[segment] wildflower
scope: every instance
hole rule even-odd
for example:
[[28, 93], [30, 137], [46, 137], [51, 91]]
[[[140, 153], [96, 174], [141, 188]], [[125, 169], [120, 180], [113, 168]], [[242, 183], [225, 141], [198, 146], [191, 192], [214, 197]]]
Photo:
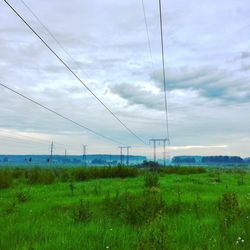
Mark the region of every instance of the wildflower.
[[241, 239], [241, 237], [238, 237], [239, 242]]
[[112, 228], [110, 228], [110, 231], [112, 231]]
[[109, 249], [109, 246], [106, 246], [106, 249]]
[[241, 242], [244, 243], [244, 239], [242, 239]]

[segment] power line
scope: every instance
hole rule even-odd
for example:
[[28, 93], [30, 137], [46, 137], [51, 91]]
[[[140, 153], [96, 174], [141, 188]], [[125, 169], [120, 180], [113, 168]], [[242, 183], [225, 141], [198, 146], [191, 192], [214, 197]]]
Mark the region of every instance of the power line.
[[164, 101], [165, 111], [166, 125], [167, 137], [169, 140], [169, 128], [168, 113], [168, 109], [167, 94], [166, 79], [165, 64], [164, 47], [163, 29], [162, 12], [162, 5], [161, 0], [159, 0], [159, 6], [160, 24], [161, 42], [161, 46], [162, 64], [162, 73], [163, 77], [164, 93]]
[[54, 55], [73, 75], [94, 97], [100, 102], [102, 106], [104, 106], [107, 111], [118, 121], [121, 125], [135, 137], [144, 144], [148, 145], [147, 144], [147, 143], [137, 135], [122, 121], [115, 115], [113, 111], [111, 111], [101, 99], [84, 83], [81, 79], [70, 67], [46, 42], [28, 23], [14, 8], [7, 0], [4, 0], [5, 2], [11, 9], [23, 22], [41, 41]]
[[51, 31], [41, 20], [37, 15], [28, 5], [24, 0], [20, 0], [23, 4], [30, 12], [35, 18], [38, 22], [47, 32], [51, 37], [64, 52], [71, 60], [76, 66], [80, 67], [79, 63], [73, 58], [69, 52], [65, 49], [61, 43]]
[[[15, 137], [17, 138], [21, 137], [25, 138], [28, 138], [23, 140], [26, 140], [31, 141], [46, 145], [49, 143], [50, 143], [50, 141], [43, 139], [31, 136], [21, 134], [17, 134], [15, 135], [19, 137]], [[60, 143], [56, 142], [57, 145], [61, 147], [65, 147], [65, 144]], [[5, 131], [1, 131], [0, 129], [0, 133], [4, 132]], [[7, 135], [9, 135], [8, 132]], [[6, 131], [5, 134], [6, 136]], [[12, 131], [11, 133], [13, 133]], [[21, 139], [23, 138], [19, 138]]]
[[147, 19], [145, 8], [144, 0], [141, 0], [142, 6], [144, 17], [145, 26], [146, 28], [147, 38], [149, 51], [152, 65], [153, 65], [152, 50], [150, 41], [149, 32], [148, 24]]
[[44, 146], [45, 144], [37, 142], [32, 141], [25, 139], [27, 140], [18, 137], [6, 135], [0, 134], [0, 137], [3, 138], [7, 138], [12, 140], [16, 142], [26, 144], [31, 146], [30, 143], [32, 143], [39, 144]]
[[1, 86], [18, 95], [33, 103], [50, 112], [72, 123], [96, 135], [97, 136], [104, 138], [110, 141], [114, 142], [118, 144], [121, 144], [121, 142], [115, 140], [102, 134], [91, 129], [69, 118], [61, 114], [56, 111], [52, 110], [52, 109], [47, 107], [40, 103], [30, 98], [15, 90], [0, 82], [0, 86]]

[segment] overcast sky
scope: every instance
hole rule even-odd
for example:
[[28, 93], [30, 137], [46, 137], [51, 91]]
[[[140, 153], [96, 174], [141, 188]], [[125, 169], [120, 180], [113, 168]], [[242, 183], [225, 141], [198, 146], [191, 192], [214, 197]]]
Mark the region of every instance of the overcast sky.
[[[250, 4], [248, 0], [229, 0], [213, 1], [209, 0], [169, 1], [163, 0], [163, 14], [169, 114], [169, 126], [171, 143], [168, 155], [217, 155], [221, 154], [250, 156], [250, 85], [249, 81], [250, 75]], [[74, 61], [64, 52], [34, 17], [20, 0], [9, 1], [58, 54], [67, 62], [88, 86], [122, 121], [145, 141], [155, 137], [166, 138], [164, 114], [164, 97], [161, 70], [160, 38], [158, 0], [144, 0], [152, 52], [152, 61], [150, 56], [141, 0], [74, 0], [70, 1], [62, 0], [44, 1], [23, 0], [49, 29], [72, 57]], [[2, 0], [0, 6], [0, 82], [5, 84], [70, 118], [96, 131], [133, 147], [131, 154], [151, 155], [151, 148], [147, 147], [126, 131], [66, 69], [58, 60], [20, 20]], [[0, 86], [0, 153], [48, 153], [49, 142], [54, 140], [56, 145], [55, 152], [59, 154], [66, 148], [70, 154], [80, 153], [81, 144], [88, 144], [88, 153], [118, 153], [119, 145], [97, 137], [11, 93]], [[163, 149], [158, 149], [159, 158]]]

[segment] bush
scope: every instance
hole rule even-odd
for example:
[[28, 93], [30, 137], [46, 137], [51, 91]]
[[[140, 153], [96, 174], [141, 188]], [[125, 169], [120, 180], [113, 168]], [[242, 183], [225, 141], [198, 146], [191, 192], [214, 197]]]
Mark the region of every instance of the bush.
[[53, 171], [49, 169], [44, 169], [34, 168], [32, 169], [26, 170], [26, 174], [27, 182], [30, 184], [51, 184], [55, 182], [55, 176]]
[[28, 184], [50, 184], [55, 182], [56, 179], [62, 182], [75, 181], [82, 181], [90, 179], [107, 178], [120, 178], [135, 177], [139, 175], [138, 169], [131, 167], [117, 166], [117, 167], [81, 168], [54, 168], [50, 169], [44, 168], [35, 168], [17, 169], [0, 171], [0, 188], [10, 187], [13, 178], [16, 179], [21, 179], [25, 178]]
[[10, 215], [16, 211], [17, 207], [17, 205], [15, 201], [10, 201], [12, 202], [9, 202], [3, 210], [3, 211], [6, 215]]
[[28, 199], [29, 201], [31, 197], [29, 193], [30, 192], [24, 191], [20, 191], [16, 193], [16, 197], [18, 202], [23, 203], [28, 201]]
[[222, 214], [223, 215], [225, 224], [228, 225], [232, 223], [237, 219], [240, 214], [241, 210], [240, 211], [239, 203], [237, 197], [235, 193], [227, 192], [222, 195], [222, 196], [219, 200], [217, 205], [218, 209]]
[[157, 174], [155, 173], [147, 173], [144, 177], [144, 187], [149, 188], [155, 187], [159, 187], [159, 178]]
[[196, 174], [206, 173], [208, 171], [203, 167], [169, 167], [165, 168], [161, 168], [160, 171], [167, 174], [177, 174], [181, 175]]
[[125, 194], [119, 195], [119, 193], [112, 199], [108, 194], [104, 201], [104, 207], [107, 212], [112, 216], [117, 217], [123, 220], [127, 223], [133, 225], [141, 225], [146, 223], [154, 218], [160, 212], [165, 210], [165, 204], [159, 189], [153, 188], [148, 190], [141, 194], [134, 194], [126, 192]]
[[88, 203], [84, 204], [82, 200], [80, 200], [80, 204], [73, 208], [72, 214], [72, 218], [75, 223], [79, 223], [84, 222], [90, 219], [91, 215], [91, 214], [90, 210], [89, 205]]
[[1, 171], [3, 170], [0, 170], [0, 189], [9, 188], [12, 184], [12, 177], [9, 171], [5, 170]]
[[167, 220], [166, 216], [165, 216], [160, 213], [159, 213], [154, 220], [148, 223], [139, 231], [136, 249], [141, 250], [165, 250], [170, 249], [169, 244], [168, 228], [167, 224]]

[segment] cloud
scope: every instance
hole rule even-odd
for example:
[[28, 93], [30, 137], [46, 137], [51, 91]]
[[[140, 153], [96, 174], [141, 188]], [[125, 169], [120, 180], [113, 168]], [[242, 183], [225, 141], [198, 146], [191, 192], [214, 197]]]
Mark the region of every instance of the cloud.
[[[176, 89], [188, 89], [192, 88], [200, 92], [206, 98], [222, 100], [225, 103], [250, 102], [249, 81], [245, 78], [234, 76], [232, 78], [231, 72], [224, 70], [215, 69], [211, 67], [190, 68], [186, 66], [187, 67], [173, 68], [169, 68], [166, 73], [167, 79], [166, 83], [169, 91]], [[151, 76], [152, 81], [155, 82], [156, 86], [162, 89], [163, 85], [162, 75], [161, 71], [155, 71]]]
[[[191, 147], [189, 149], [181, 148], [177, 153], [186, 152], [190, 153], [199, 152], [247, 153], [249, 142], [242, 143], [242, 139], [250, 137], [248, 126], [250, 121], [248, 117], [250, 95], [249, 76], [249, 49], [247, 27], [250, 5], [247, 0], [236, 1], [228, 0], [217, 2], [206, 0], [198, 6], [195, 0], [190, 0], [188, 7], [181, 1], [173, 1], [167, 4], [163, 2], [164, 31], [170, 125], [173, 147], [183, 147], [182, 145], [215, 145], [214, 149]], [[158, 5], [153, 1], [145, 1], [153, 61], [151, 62], [148, 49], [147, 36], [141, 3], [132, 0], [120, 1], [76, 0], [75, 4], [65, 1], [39, 1], [30, 0], [28, 4], [76, 61], [76, 66], [50, 36], [36, 21], [20, 2], [11, 2], [52, 47], [77, 73], [108, 107], [132, 129], [146, 140], [152, 137], [160, 137], [164, 135], [164, 98], [162, 85]], [[11, 12], [1, 1], [0, 31], [1, 35], [0, 46], [0, 81], [54, 109], [96, 130], [131, 144], [139, 144], [84, 88], [22, 23]], [[72, 146], [87, 143], [93, 151], [98, 150], [98, 145], [107, 146], [107, 151], [117, 153], [117, 144], [111, 149], [109, 143], [98, 140], [94, 137], [31, 105], [8, 92], [0, 89], [0, 98], [1, 128], [13, 131], [29, 133], [34, 132], [65, 140]], [[217, 145], [228, 145], [228, 148], [216, 147]], [[13, 150], [21, 150], [13, 145]], [[82, 133], [83, 137], [76, 137]]]
[[186, 146], [170, 146], [169, 149], [174, 150], [182, 150], [197, 149], [211, 149], [222, 148], [226, 148], [229, 146], [227, 145], [211, 145], [207, 146], [203, 145], [190, 145]]

